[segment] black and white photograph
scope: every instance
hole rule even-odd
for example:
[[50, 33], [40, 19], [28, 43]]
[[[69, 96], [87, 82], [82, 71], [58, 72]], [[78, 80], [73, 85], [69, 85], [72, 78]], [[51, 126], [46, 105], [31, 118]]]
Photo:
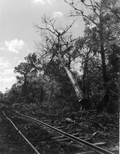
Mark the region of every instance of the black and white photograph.
[[120, 109], [120, 21], [120, 0], [0, 0], [0, 154], [119, 154], [120, 143], [119, 139], [120, 137], [119, 133], [120, 117], [119, 113]]

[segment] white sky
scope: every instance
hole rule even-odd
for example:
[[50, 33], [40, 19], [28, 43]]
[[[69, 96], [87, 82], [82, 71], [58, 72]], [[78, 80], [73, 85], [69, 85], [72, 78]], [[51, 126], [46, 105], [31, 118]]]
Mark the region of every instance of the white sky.
[[[16, 81], [15, 75], [13, 71], [14, 71], [14, 67], [18, 65], [21, 61], [23, 61], [25, 56], [27, 56], [29, 52], [34, 52], [35, 48], [34, 41], [38, 41], [39, 39], [39, 35], [37, 34], [35, 29], [33, 25], [36, 24], [40, 24], [41, 18], [44, 14], [46, 14], [52, 17], [59, 18], [62, 22], [63, 23], [67, 24], [71, 23], [72, 18], [68, 18], [67, 21], [65, 17], [69, 13], [71, 8], [62, 0], [0, 0], [0, 91], [4, 92], [6, 88], [11, 88], [11, 87]], [[75, 24], [73, 27], [74, 35], [78, 36], [82, 35], [83, 27], [83, 23], [81, 19], [79, 17], [79, 19]]]

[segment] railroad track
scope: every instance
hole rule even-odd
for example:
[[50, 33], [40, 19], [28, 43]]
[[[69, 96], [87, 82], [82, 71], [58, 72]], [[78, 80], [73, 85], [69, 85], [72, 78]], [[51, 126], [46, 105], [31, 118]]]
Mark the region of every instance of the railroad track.
[[[64, 142], [66, 145], [69, 144], [69, 146], [78, 147], [76, 148], [80, 151], [75, 154], [86, 154], [84, 153], [93, 154], [97, 154], [95, 153], [102, 154], [114, 154], [114, 153], [98, 146], [87, 141], [79, 137], [78, 138], [79, 134], [77, 133], [71, 133], [67, 132], [67, 128], [64, 127], [66, 126], [54, 125], [56, 124], [52, 125], [48, 123], [51, 123], [45, 119], [43, 120], [45, 121], [40, 120], [30, 116], [22, 114], [15, 110], [11, 109], [8, 110], [8, 106], [4, 106], [4, 110], [3, 108], [2, 111], [7, 120], [9, 120], [9, 121], [18, 132], [31, 147], [35, 152], [35, 153], [40, 154], [40, 153], [35, 147], [29, 140], [25, 135], [23, 135], [22, 131], [18, 128], [16, 123], [20, 121], [20, 119], [23, 120], [23, 124], [24, 122], [26, 126], [29, 123], [34, 123], [32, 124], [39, 126], [37, 127], [41, 127], [51, 134], [52, 134], [51, 140], [52, 139], [58, 143]], [[25, 122], [26, 120], [26, 124]], [[16, 122], [13, 122], [14, 121]]]

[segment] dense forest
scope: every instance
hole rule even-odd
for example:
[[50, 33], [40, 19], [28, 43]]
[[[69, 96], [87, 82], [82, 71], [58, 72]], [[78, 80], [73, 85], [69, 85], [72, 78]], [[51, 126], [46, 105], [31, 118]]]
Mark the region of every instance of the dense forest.
[[[96, 110], [101, 113], [105, 112], [109, 114], [114, 114], [119, 111], [119, 107], [120, 67], [120, 0], [100, 0], [99, 2], [96, 0], [92, 0], [88, 1], [84, 0], [79, 1], [75, 0], [65, 0], [66, 4], [71, 6], [71, 12], [67, 15], [74, 20], [70, 25], [63, 25], [58, 24], [59, 21], [50, 17], [44, 15], [42, 18], [42, 24], [35, 25], [35, 28], [40, 36], [41, 40], [35, 43], [36, 51], [28, 54], [25, 58], [25, 62], [22, 62], [14, 68], [14, 72], [18, 75], [16, 77], [17, 81], [13, 86], [4, 93], [0, 92], [0, 101], [18, 109], [33, 112], [38, 111], [50, 114], [63, 115], [67, 113], [75, 112], [83, 110]], [[76, 16], [78, 21], [81, 16], [85, 24], [84, 35], [74, 38], [71, 30], [73, 25], [75, 24]], [[77, 65], [79, 63], [79, 73], [73, 69], [73, 66]], [[90, 13], [86, 15], [87, 8]]]

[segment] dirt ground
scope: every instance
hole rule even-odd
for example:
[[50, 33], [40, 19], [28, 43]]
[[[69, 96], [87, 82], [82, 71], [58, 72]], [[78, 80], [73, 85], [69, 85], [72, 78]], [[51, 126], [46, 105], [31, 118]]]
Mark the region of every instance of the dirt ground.
[[[27, 145], [23, 139], [13, 127], [10, 123], [3, 115], [2, 111], [0, 109], [0, 154], [34, 154], [34, 152], [29, 145]], [[110, 143], [109, 142], [108, 150], [112, 151], [116, 154], [120, 153], [118, 151], [118, 147], [117, 143], [119, 142], [117, 137], [113, 138], [115, 137], [112, 138], [112, 133], [110, 136], [110, 132], [114, 133], [113, 134], [114, 135], [118, 134], [119, 133], [115, 133], [118, 131], [113, 132], [115, 131], [108, 131], [108, 137], [106, 138], [108, 143], [108, 139]], [[98, 140], [99, 142], [99, 138], [97, 138]], [[109, 129], [108, 130], [111, 128], [109, 126]], [[117, 148], [116, 146], [117, 144]], [[33, 131], [32, 132], [33, 134]]]
[[[15, 140], [8, 137], [10, 137], [10, 133], [13, 128], [9, 122], [9, 121], [6, 120], [3, 115], [1, 109], [0, 112], [0, 154], [34, 154], [34, 153], [31, 148], [26, 145], [25, 142], [21, 139], [19, 143], [18, 144], [18, 140]], [[14, 129], [13, 131], [15, 136], [16, 136], [16, 133]]]

